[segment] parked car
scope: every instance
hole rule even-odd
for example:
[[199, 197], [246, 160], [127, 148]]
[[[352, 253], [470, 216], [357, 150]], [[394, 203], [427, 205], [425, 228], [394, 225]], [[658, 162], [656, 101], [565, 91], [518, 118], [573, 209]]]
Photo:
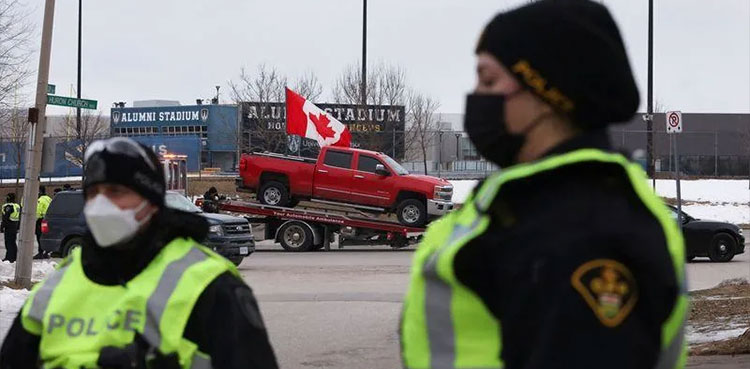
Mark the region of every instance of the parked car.
[[[204, 213], [184, 196], [177, 192], [168, 191], [165, 198], [166, 205], [171, 208], [201, 214], [209, 223], [209, 233], [207, 239], [198, 241], [222, 255], [237, 265], [255, 250], [254, 238], [248, 221], [244, 218], [220, 214]], [[57, 252], [66, 257], [73, 249], [81, 245], [81, 239], [88, 229], [83, 213], [84, 200], [82, 190], [60, 192], [53, 198], [42, 224], [41, 246], [44, 251]]]
[[323, 147], [317, 159], [269, 153], [243, 154], [240, 163], [240, 177], [237, 181], [238, 189], [256, 192], [259, 202], [268, 205], [293, 207], [301, 200], [309, 200], [347, 205], [367, 211], [396, 213], [400, 224], [421, 228], [430, 218], [440, 216], [452, 210], [454, 206], [452, 202], [453, 186], [446, 180], [431, 176], [411, 174], [393, 159], [382, 153], [358, 149], [339, 147]]
[[[742, 230], [739, 226], [729, 223], [716, 221], [697, 219], [682, 211], [682, 225], [683, 233], [686, 245], [686, 257], [688, 261], [692, 261], [695, 257], [708, 257], [711, 261], [718, 262], [727, 262], [733, 259], [735, 255], [744, 253], [745, 247], [745, 241]], [[669, 205], [673, 218], [677, 221], [678, 209]]]

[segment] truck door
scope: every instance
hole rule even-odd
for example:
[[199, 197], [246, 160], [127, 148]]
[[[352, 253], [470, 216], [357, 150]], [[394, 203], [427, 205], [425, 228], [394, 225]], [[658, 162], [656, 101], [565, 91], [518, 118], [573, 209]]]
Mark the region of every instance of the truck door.
[[388, 167], [376, 157], [364, 154], [358, 154], [357, 165], [352, 177], [352, 200], [358, 203], [382, 207], [387, 207], [392, 203], [391, 196], [393, 189], [392, 176], [387, 176], [376, 173], [376, 167], [379, 163], [387, 169]]
[[317, 163], [315, 170], [313, 182], [313, 197], [322, 199], [349, 202], [352, 202], [350, 189], [352, 177], [352, 173], [353, 153], [328, 149], [322, 161]]

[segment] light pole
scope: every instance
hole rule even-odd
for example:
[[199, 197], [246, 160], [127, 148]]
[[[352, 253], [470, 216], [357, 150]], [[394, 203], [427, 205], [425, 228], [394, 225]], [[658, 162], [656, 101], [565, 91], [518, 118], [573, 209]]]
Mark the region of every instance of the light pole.
[[456, 139], [456, 159], [458, 162], [460, 155], [459, 157], [460, 141], [461, 133], [455, 133]]
[[438, 173], [438, 177], [441, 177], [442, 157], [442, 137], [444, 133], [444, 131], [440, 130], [439, 132], [438, 130], [439, 142], [439, 148], [438, 146], [439, 152]]
[[55, 0], [46, 0], [45, 5], [36, 91], [35, 108], [29, 111], [29, 140], [26, 149], [25, 178], [20, 229], [20, 244], [15, 275], [15, 282], [25, 288], [29, 288], [31, 284], [31, 274], [35, 235], [34, 230], [36, 219], [36, 209], [39, 186], [39, 175], [41, 164], [43, 137], [46, 126], [47, 85], [48, 86]]
[[[77, 73], [77, 98], [81, 100], [81, 61], [82, 39], [82, 0], [79, 0], [78, 25], [78, 50]], [[79, 106], [76, 110], [76, 125], [77, 139], [81, 140], [81, 109]]]
[[652, 186], [655, 190], [655, 171], [653, 122], [653, 0], [649, 0], [648, 19], [648, 66], [647, 99], [647, 117], [646, 121], [647, 137], [647, 163], [648, 175], [650, 175], [652, 179]]
[[363, 21], [362, 44], [362, 74], [361, 78], [362, 80], [361, 91], [361, 95], [363, 109], [366, 105], [366, 63], [367, 35], [367, 0], [363, 0]]

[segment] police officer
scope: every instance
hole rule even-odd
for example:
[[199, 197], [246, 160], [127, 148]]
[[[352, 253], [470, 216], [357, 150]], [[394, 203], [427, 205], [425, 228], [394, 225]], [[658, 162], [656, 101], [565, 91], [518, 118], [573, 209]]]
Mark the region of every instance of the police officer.
[[599, 3], [581, 0], [542, 1], [497, 15], [485, 28], [477, 45], [477, 86], [466, 102], [465, 129], [480, 155], [504, 168], [479, 185], [461, 209], [432, 224], [416, 252], [401, 324], [402, 359], [406, 368], [676, 368], [685, 366], [684, 322], [687, 305], [684, 281], [684, 247], [680, 232], [664, 206], [647, 185], [642, 169], [611, 149], [605, 126], [632, 118], [640, 102], [619, 30], [607, 9]]
[[35, 231], [38, 249], [38, 253], [32, 258], [37, 259], [45, 259], [50, 257], [49, 253], [42, 250], [41, 243], [40, 239], [42, 234], [41, 226], [43, 219], [46, 214], [50, 204], [52, 200], [46, 193], [46, 188], [43, 186], [39, 186], [39, 195], [37, 203], [37, 210], [36, 215], [37, 217]]
[[207, 235], [208, 225], [201, 216], [165, 208], [165, 177], [156, 155], [146, 147], [127, 138], [118, 137], [92, 143], [86, 152], [83, 181], [84, 213], [90, 233], [46, 280], [36, 285], [12, 326], [0, 350], [0, 368], [23, 368], [40, 366], [52, 368], [277, 368], [276, 361], [254, 296], [231, 262], [199, 244]]
[[6, 200], [0, 209], [2, 209], [2, 221], [0, 224], [0, 229], [4, 234], [4, 240], [6, 251], [3, 261], [15, 262], [17, 258], [17, 233], [19, 228], [19, 224], [21, 212], [21, 207], [16, 201], [16, 196], [13, 192], [6, 195]]

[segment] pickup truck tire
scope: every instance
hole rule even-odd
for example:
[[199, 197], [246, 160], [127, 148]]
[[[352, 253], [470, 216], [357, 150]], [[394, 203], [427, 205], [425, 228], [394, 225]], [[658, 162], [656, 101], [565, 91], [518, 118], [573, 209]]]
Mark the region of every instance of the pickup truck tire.
[[302, 252], [311, 250], [313, 243], [313, 235], [308, 226], [302, 223], [294, 221], [290, 221], [283, 225], [281, 229], [279, 229], [279, 241], [281, 245], [286, 251], [297, 252]]
[[407, 226], [416, 227], [421, 227], [425, 225], [427, 218], [425, 202], [417, 199], [407, 199], [398, 204], [397, 210], [397, 216], [400, 223]]
[[236, 266], [239, 266], [243, 260], [244, 258], [244, 256], [232, 256], [227, 258]]
[[258, 194], [258, 199], [262, 204], [276, 206], [287, 206], [289, 202], [289, 191], [283, 183], [276, 181], [269, 181], [262, 185]]

